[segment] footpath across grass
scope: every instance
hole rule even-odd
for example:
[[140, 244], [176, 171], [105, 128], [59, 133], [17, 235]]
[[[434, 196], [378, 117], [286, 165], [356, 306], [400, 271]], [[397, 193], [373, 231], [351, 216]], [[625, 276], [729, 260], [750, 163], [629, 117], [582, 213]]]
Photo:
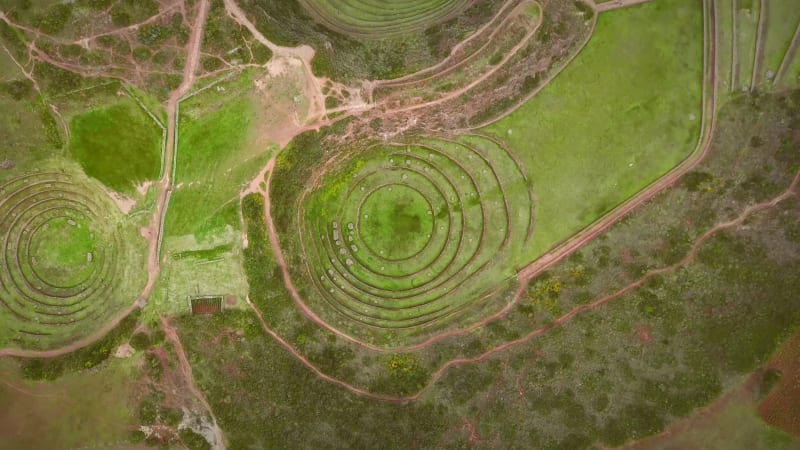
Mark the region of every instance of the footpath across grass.
[[701, 121], [703, 54], [702, 4], [688, 0], [664, 0], [601, 14], [594, 37], [573, 63], [536, 97], [508, 117], [484, 130], [505, 139], [524, 162], [536, 194], [536, 226], [533, 238], [525, 251], [527, 257], [534, 258], [595, 220], [661, 176], [689, 155], [697, 144]]

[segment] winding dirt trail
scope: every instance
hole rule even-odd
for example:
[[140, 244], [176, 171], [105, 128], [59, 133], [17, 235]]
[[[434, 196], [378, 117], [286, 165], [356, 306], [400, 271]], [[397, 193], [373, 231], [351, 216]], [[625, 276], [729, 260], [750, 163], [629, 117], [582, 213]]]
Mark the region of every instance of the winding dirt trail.
[[304, 69], [309, 86], [309, 90], [311, 94], [309, 99], [310, 103], [308, 117], [319, 120], [325, 116], [325, 96], [322, 92], [322, 84], [319, 78], [314, 75], [311, 65], [311, 61], [315, 54], [315, 50], [311, 47], [307, 45], [303, 45], [296, 47], [287, 47], [276, 45], [265, 37], [246, 16], [246, 15], [234, 0], [223, 0], [225, 8], [230, 18], [244, 27], [262, 44], [270, 49], [273, 54], [273, 58], [294, 58], [300, 60]]
[[215, 438], [215, 442], [211, 443], [213, 450], [225, 450], [224, 436], [211, 407], [203, 392], [197, 387], [193, 375], [193, 371], [177, 332], [168, 319], [161, 317], [161, 323], [162, 329], [165, 333], [166, 338], [171, 342], [176, 353], [181, 371], [191, 392], [207, 411], [211, 418], [213, 423], [213, 429]]

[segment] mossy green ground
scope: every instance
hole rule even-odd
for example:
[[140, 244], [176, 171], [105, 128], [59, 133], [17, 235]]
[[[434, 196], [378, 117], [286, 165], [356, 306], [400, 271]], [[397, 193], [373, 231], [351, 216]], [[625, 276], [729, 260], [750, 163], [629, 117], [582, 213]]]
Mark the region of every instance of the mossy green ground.
[[751, 88], [752, 75], [756, 50], [756, 45], [758, 30], [758, 24], [760, 9], [760, 0], [741, 0], [737, 2], [738, 9], [736, 15], [738, 66], [738, 70], [736, 75], [737, 83], [733, 86], [734, 90], [745, 90]]
[[88, 255], [93, 252], [97, 241], [93, 232], [85, 221], [76, 221], [70, 218], [61, 217], [49, 221], [33, 236], [30, 256], [33, 269], [48, 282], [58, 286], [71, 286], [87, 278], [93, 267]]
[[416, 191], [408, 187], [396, 184], [392, 190], [387, 187], [381, 188], [374, 192], [365, 200], [361, 209], [362, 215], [359, 219], [359, 230], [364, 243], [374, 252], [382, 255], [389, 259], [402, 259], [410, 257], [422, 250], [425, 245], [430, 239], [434, 223], [433, 216], [427, 212], [432, 208], [425, 198]]
[[22, 380], [18, 368], [9, 361], [0, 361], [0, 375], [6, 383], [0, 383], [0, 448], [15, 449], [23, 448], [49, 450], [94, 446], [102, 443], [104, 447], [120, 448], [127, 442], [130, 431], [137, 426], [132, 403], [136, 385], [130, 381], [138, 375], [140, 358], [136, 356], [129, 359], [121, 360], [113, 358], [106, 364], [96, 370], [71, 373], [51, 382]]
[[175, 185], [165, 223], [165, 232], [169, 237], [193, 234], [201, 241], [217, 232], [224, 232], [227, 225], [239, 229], [238, 203], [240, 190], [266, 163], [269, 147], [255, 138], [254, 131], [258, 123], [258, 111], [250, 73], [246, 73], [237, 80], [220, 84], [224, 91], [213, 87], [183, 101], [180, 106], [178, 147], [176, 156]]
[[158, 177], [160, 167], [162, 134], [160, 129], [132, 99], [125, 97], [116, 103], [73, 117], [70, 124], [71, 137], [70, 144], [70, 152], [81, 165], [89, 176], [97, 179], [112, 189], [125, 193], [132, 193], [136, 185]]
[[[333, 324], [381, 345], [391, 346], [416, 339], [449, 321], [442, 319], [457, 314], [466, 321], [475, 320], [497, 305], [503, 299], [488, 293], [502, 290], [501, 285], [514, 274], [520, 249], [531, 231], [532, 193], [519, 165], [505, 149], [486, 137], [464, 136], [457, 140], [430, 138], [414, 142], [379, 145], [336, 157], [337, 163], [315, 183], [291, 194], [303, 196], [300, 214], [294, 214], [286, 207], [280, 190], [287, 190], [286, 184], [306, 179], [299, 175], [291, 175], [291, 181], [280, 171], [273, 176], [273, 217], [299, 219], [296, 230], [281, 230], [283, 250], [291, 259], [289, 266], [303, 282], [299, 288], [311, 306]], [[292, 165], [291, 159], [306, 156], [307, 149], [291, 147], [278, 158], [278, 171]], [[347, 321], [362, 322], [368, 326], [353, 326]]]
[[525, 250], [532, 259], [590, 223], [668, 171], [691, 153], [697, 144], [701, 118], [701, 95], [703, 60], [702, 5], [690, 0], [665, 0], [601, 14], [595, 33], [583, 51], [554, 81], [528, 103], [486, 130], [504, 138], [524, 162], [536, 193], [536, 226], [532, 242]]
[[[769, 0], [767, 7], [768, 12], [766, 26], [766, 38], [764, 44], [764, 59], [761, 74], [762, 83], [767, 83], [771, 84], [788, 49], [800, 19], [800, 4], [795, 0]], [[767, 76], [771, 73], [772, 77]]]

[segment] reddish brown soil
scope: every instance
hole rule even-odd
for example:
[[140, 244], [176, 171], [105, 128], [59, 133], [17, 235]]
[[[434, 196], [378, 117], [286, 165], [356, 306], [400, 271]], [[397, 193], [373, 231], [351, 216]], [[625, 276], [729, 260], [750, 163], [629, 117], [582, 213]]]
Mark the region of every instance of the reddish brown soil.
[[237, 301], [237, 300], [236, 296], [232, 295], [227, 295], [224, 297], [225, 305], [230, 306], [235, 306]]
[[779, 370], [783, 375], [779, 383], [758, 407], [759, 413], [766, 422], [774, 426], [782, 429], [800, 438], [800, 333], [797, 333], [782, 347], [766, 367]]
[[640, 342], [644, 344], [650, 344], [653, 339], [652, 332], [652, 328], [646, 325], [642, 324], [636, 327], [636, 335]]

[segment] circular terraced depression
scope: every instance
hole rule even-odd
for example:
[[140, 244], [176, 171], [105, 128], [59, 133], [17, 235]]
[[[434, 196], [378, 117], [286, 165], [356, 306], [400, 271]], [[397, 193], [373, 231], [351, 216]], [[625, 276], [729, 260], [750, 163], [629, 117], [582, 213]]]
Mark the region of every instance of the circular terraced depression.
[[301, 0], [301, 4], [315, 19], [334, 31], [356, 36], [380, 38], [422, 29], [445, 21], [459, 14], [472, 0], [395, 0], [391, 1], [377, 0]]
[[0, 183], [0, 302], [3, 320], [15, 333], [15, 340], [24, 347], [43, 347], [72, 339], [101, 325], [120, 303], [118, 288], [124, 277], [122, 272], [128, 245], [120, 239], [115, 219], [119, 214], [107, 197], [89, 185], [76, 182], [64, 172], [42, 172], [14, 177]]
[[306, 271], [314, 288], [309, 305], [332, 324], [346, 322], [354, 326], [349, 328], [407, 332], [421, 329], [444, 320], [477, 304], [504, 279], [513, 274], [525, 244], [532, 235], [534, 222], [532, 190], [518, 161], [495, 141], [480, 136], [464, 136], [457, 138], [425, 139], [411, 143], [380, 144], [340, 162], [316, 181], [302, 197], [299, 215]]

